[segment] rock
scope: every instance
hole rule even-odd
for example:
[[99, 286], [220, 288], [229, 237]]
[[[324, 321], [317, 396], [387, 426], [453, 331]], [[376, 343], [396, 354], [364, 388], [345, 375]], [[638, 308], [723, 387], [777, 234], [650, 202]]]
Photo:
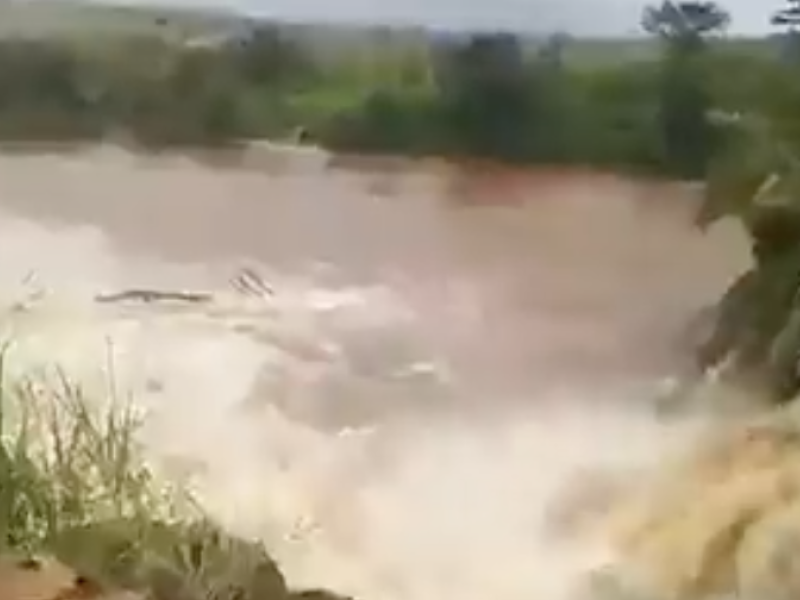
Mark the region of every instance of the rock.
[[[63, 531], [51, 543], [61, 559], [109, 586], [149, 591], [158, 600], [197, 600], [211, 596], [228, 597], [224, 590], [237, 589], [235, 596], [244, 600], [283, 600], [287, 593], [285, 581], [277, 564], [266, 551], [262, 544], [239, 539], [225, 534], [209, 523], [203, 521], [182, 524], [158, 522], [142, 523], [122, 519], [95, 523]], [[0, 600], [6, 600], [1, 593]]]
[[1, 557], [0, 562], [0, 598], [7, 600], [49, 600], [59, 597], [76, 587], [76, 573], [58, 561], [27, 558], [21, 558]]
[[53, 558], [9, 557], [0, 557], [0, 599], [5, 600], [145, 600], [142, 596], [132, 592], [107, 590], [92, 580], [80, 574]]

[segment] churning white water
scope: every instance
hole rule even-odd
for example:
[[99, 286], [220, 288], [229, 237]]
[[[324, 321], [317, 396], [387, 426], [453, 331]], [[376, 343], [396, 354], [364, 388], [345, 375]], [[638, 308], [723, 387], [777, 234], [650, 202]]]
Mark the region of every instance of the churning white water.
[[[717, 292], [741, 262], [668, 218], [646, 214], [615, 222], [598, 217], [614, 207], [577, 206], [561, 191], [564, 209], [552, 203], [532, 214], [501, 208], [464, 214], [376, 207], [374, 197], [351, 209], [339, 196], [361, 193], [350, 178], [283, 183], [243, 172], [213, 172], [184, 162], [142, 166], [126, 156], [0, 158], [0, 164], [0, 286], [3, 337], [12, 343], [8, 359], [10, 375], [58, 376], [56, 367], [83, 386], [89, 397], [128, 396], [151, 415], [142, 434], [151, 460], [197, 489], [208, 510], [234, 531], [264, 538], [295, 585], [323, 586], [367, 600], [518, 600], [572, 598], [585, 572], [614, 559], [604, 541], [570, 535], [574, 520], [606, 496], [581, 491], [597, 471], [640, 483], [657, 462], [700, 432], [708, 420], [700, 416], [664, 421], [651, 401], [660, 377], [670, 375], [672, 346], [667, 333]], [[237, 198], [259, 187], [274, 203], [272, 222], [264, 221], [264, 238], [288, 226], [295, 237], [282, 247], [302, 249], [304, 235], [317, 252], [294, 261], [242, 247], [249, 222], [271, 211]], [[97, 303], [94, 296], [131, 288], [154, 288], [210, 294], [208, 302]], [[245, 266], [256, 271], [273, 293], [249, 294], [231, 283]], [[164, 232], [191, 237], [198, 226], [208, 229], [177, 250], [165, 251]], [[587, 195], [593, 186], [578, 182], [571, 193]], [[371, 223], [356, 216], [374, 211]], [[120, 203], [118, 213], [102, 203]]]

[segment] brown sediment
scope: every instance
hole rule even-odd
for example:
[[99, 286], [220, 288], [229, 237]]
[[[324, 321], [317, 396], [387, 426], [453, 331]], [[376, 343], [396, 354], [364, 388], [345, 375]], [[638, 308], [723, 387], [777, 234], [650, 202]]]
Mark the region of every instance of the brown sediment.
[[[148, 273], [139, 288], [174, 290], [222, 283], [245, 261], [293, 270], [317, 263], [333, 264], [342, 280], [392, 285], [400, 278], [435, 323], [443, 322], [438, 312], [453, 302], [470, 315], [472, 331], [460, 326], [458, 345], [463, 346], [466, 335], [480, 342], [486, 369], [501, 369], [504, 382], [525, 377], [532, 365], [541, 377], [561, 371], [576, 376], [637, 372], [647, 376], [667, 370], [686, 357], [679, 333], [698, 310], [711, 303], [748, 262], [748, 250], [743, 235], [728, 223], [705, 235], [691, 225], [697, 196], [681, 186], [577, 169], [516, 169], [480, 163], [434, 165], [424, 162], [354, 157], [325, 168], [304, 156], [281, 157], [280, 167], [270, 168], [270, 156], [214, 170], [181, 155], [137, 156], [112, 148], [94, 148], [69, 154], [0, 154], [0, 210], [55, 228], [71, 224], [103, 236], [113, 252], [205, 266], [206, 276], [191, 280]], [[386, 182], [378, 198], [373, 194], [377, 179]], [[14, 252], [0, 243], [8, 261]], [[43, 259], [48, 251], [44, 246], [36, 251]]]
[[[175, 154], [149, 158], [102, 147], [69, 155], [0, 155], [0, 278], [38, 268], [49, 287], [80, 282], [93, 289], [134, 290], [108, 299], [155, 299], [152, 290], [229, 288], [231, 274], [248, 263], [314, 280], [313, 266], [332, 265], [338, 285], [363, 284], [389, 289], [407, 303], [419, 325], [424, 349], [445, 357], [466, 393], [458, 395], [453, 410], [461, 416], [472, 402], [488, 414], [519, 411], [544, 438], [538, 455], [517, 463], [514, 472], [493, 473], [498, 482], [516, 491], [510, 481], [536, 479], [536, 471], [566, 475], [572, 467], [559, 438], [564, 424], [526, 409], [548, 397], [538, 392], [566, 382], [581, 390], [582, 412], [572, 421], [592, 429], [593, 403], [613, 403], [607, 382], [649, 380], [681, 369], [688, 356], [679, 331], [700, 309], [709, 304], [746, 265], [748, 248], [740, 231], [726, 223], [705, 235], [692, 226], [696, 195], [679, 186], [581, 170], [514, 169], [473, 163], [450, 165], [352, 158], [321, 165], [305, 157], [251, 156], [245, 166], [220, 160], [216, 169]], [[336, 426], [358, 424], [358, 403], [369, 403], [367, 422], [379, 422], [378, 413], [413, 411], [422, 425], [397, 430], [409, 439], [386, 439], [390, 458], [378, 465], [370, 452], [362, 474], [331, 439], [309, 461], [308, 486], [302, 477], [286, 496], [301, 499], [327, 519], [334, 552], [353, 539], [402, 544], [386, 553], [421, 554], [427, 544], [460, 557], [465, 574], [482, 552], [440, 541], [435, 521], [452, 515], [444, 500], [460, 505], [470, 493], [482, 492], [480, 477], [504, 460], [489, 419], [466, 423], [450, 443], [438, 431], [416, 455], [434, 411], [429, 397], [403, 392], [403, 402], [383, 402], [385, 390], [354, 369], [345, 400], [324, 404]], [[752, 443], [745, 459], [710, 458], [701, 470], [729, 483], [731, 470], [751, 473], [764, 490], [721, 508], [725, 496], [701, 485], [664, 486], [664, 505], [639, 497], [626, 481], [579, 488], [574, 507], [564, 507], [563, 524], [574, 532], [608, 526], [619, 549], [656, 564], [674, 565], [678, 575], [665, 574], [665, 585], [713, 587], [721, 575], [698, 583], [691, 573], [695, 565], [723, 575], [732, 555], [727, 549], [745, 535], [759, 502], [777, 507], [786, 492], [785, 478], [755, 466], [784, 450]], [[369, 526], [404, 514], [358, 516], [362, 475], [395, 501], [419, 502], [434, 531], [407, 537], [393, 528], [370, 537]], [[256, 483], [261, 475], [258, 456], [246, 470], [234, 470], [245, 458], [223, 446], [236, 446], [237, 432], [213, 429], [213, 449], [205, 438], [186, 446], [213, 464], [216, 476], [233, 472]], [[590, 462], [594, 444], [628, 446], [624, 435], [638, 426], [622, 423], [601, 440], [574, 430], [571, 440]], [[368, 360], [393, 351], [395, 339], [380, 347], [378, 330], [368, 332], [359, 351]], [[288, 339], [286, 352], [309, 362], [324, 362], [323, 351], [306, 352], [307, 339]], [[268, 474], [263, 498], [254, 492], [256, 511], [291, 483]], [[285, 395], [257, 395], [278, 412], [297, 399], [288, 388]], [[263, 335], [265, 315], [257, 311], [235, 327]], [[431, 464], [455, 471], [452, 489], [428, 473]], [[411, 559], [396, 563], [389, 579], [411, 577]], [[201, 415], [205, 388], [185, 404], [187, 413]], [[700, 519], [707, 527], [684, 538], [673, 532]], [[185, 435], [185, 417], [176, 413], [171, 436]], [[713, 520], [683, 494], [701, 494]], [[212, 317], [235, 329], [224, 306]], [[407, 466], [410, 482], [396, 481], [398, 464]], [[489, 529], [479, 529], [463, 541], [478, 544]], [[304, 456], [294, 438], [285, 451]], [[31, 223], [54, 235], [30, 235]], [[735, 490], [744, 496], [745, 480], [737, 478]], [[187, 345], [166, 348], [176, 354], [192, 349]], [[535, 491], [531, 502], [543, 502], [543, 491]], [[341, 461], [327, 465], [328, 451]], [[461, 593], [474, 581], [465, 575]], [[316, 420], [314, 434], [327, 435]], [[459, 525], [471, 526], [467, 512]]]

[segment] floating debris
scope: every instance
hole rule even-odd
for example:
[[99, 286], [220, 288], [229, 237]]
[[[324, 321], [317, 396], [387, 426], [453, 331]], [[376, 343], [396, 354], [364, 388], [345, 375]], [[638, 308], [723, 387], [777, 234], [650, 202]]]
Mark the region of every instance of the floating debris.
[[254, 270], [250, 268], [243, 268], [231, 281], [232, 286], [239, 292], [245, 295], [261, 297], [276, 295], [274, 289], [264, 282], [263, 278]]
[[95, 301], [101, 303], [110, 303], [121, 302], [129, 300], [136, 300], [148, 303], [156, 301], [177, 301], [193, 303], [204, 303], [213, 301], [213, 295], [208, 293], [163, 291], [147, 289], [132, 289], [119, 292], [107, 294], [99, 294], [94, 297]]
[[[94, 297], [95, 301], [101, 303], [115, 303], [129, 301], [138, 301], [146, 303], [169, 301], [189, 303], [211, 303], [214, 299], [214, 294], [207, 292], [194, 292], [161, 290], [142, 288], [134, 288], [118, 292], [98, 294]], [[269, 296], [274, 296], [275, 292], [256, 271], [250, 268], [245, 268], [229, 281], [236, 291], [247, 296], [263, 298]]]

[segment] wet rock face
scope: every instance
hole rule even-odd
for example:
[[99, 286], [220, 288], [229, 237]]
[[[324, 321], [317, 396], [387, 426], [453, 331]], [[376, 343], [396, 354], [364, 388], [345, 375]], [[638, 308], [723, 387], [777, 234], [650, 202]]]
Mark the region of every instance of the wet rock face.
[[[206, 597], [204, 592], [195, 590], [176, 572], [165, 568], [155, 569], [150, 574], [150, 589], [147, 594], [110, 588], [52, 558], [26, 557], [22, 558], [0, 557], [0, 599], [5, 600], [146, 600], [200, 600]], [[263, 564], [254, 568], [249, 581], [231, 585], [223, 593], [222, 597], [239, 600], [352, 600], [347, 597], [322, 589], [312, 589], [288, 592], [278, 569]]]
[[208, 523], [172, 524], [158, 522], [144, 523], [118, 519], [71, 528], [61, 532], [51, 543], [60, 559], [110, 587], [144, 590], [158, 600], [193, 600], [209, 590], [229, 591], [231, 598], [272, 600], [286, 597], [286, 584], [277, 565], [259, 544], [250, 543], [227, 536]]

